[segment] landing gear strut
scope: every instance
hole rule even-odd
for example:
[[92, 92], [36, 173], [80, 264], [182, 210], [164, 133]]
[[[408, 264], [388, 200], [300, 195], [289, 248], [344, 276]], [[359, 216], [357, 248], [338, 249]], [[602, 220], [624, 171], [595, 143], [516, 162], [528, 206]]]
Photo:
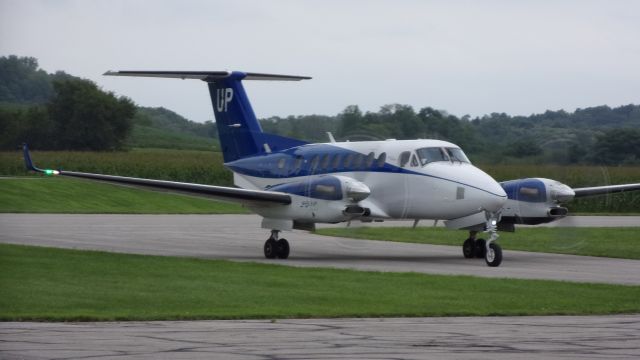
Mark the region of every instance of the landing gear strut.
[[493, 243], [498, 239], [499, 236], [497, 232], [497, 224], [499, 215], [491, 214], [488, 218], [486, 228], [486, 232], [490, 233], [490, 237], [486, 244], [485, 261], [489, 267], [496, 267], [500, 265], [502, 261], [502, 249], [497, 243]]
[[502, 248], [495, 242], [498, 238], [496, 222], [494, 218], [490, 218], [487, 222], [486, 228], [487, 228], [486, 232], [490, 234], [489, 240], [477, 239], [477, 235], [478, 231], [470, 231], [468, 239], [463, 242], [463, 254], [465, 258], [484, 258], [488, 266], [492, 267], [496, 267], [500, 265], [502, 261]]
[[271, 235], [264, 245], [264, 253], [265, 257], [269, 259], [273, 259], [277, 258], [284, 259], [288, 258], [290, 251], [290, 247], [288, 242], [285, 238], [278, 239], [279, 230], [272, 230]]

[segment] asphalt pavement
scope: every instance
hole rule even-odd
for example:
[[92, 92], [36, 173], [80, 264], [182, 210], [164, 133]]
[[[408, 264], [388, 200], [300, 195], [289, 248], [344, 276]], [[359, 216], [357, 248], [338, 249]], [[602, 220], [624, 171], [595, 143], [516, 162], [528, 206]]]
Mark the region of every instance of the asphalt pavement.
[[[260, 217], [253, 215], [72, 215], [36, 214], [1, 214], [0, 219], [0, 242], [128, 253], [208, 258], [283, 264], [293, 266], [346, 268], [360, 270], [428, 273], [433, 274], [471, 275], [484, 277], [561, 280], [568, 281], [640, 285], [640, 261], [632, 260], [515, 251], [504, 251], [502, 266], [495, 268], [487, 267], [483, 259], [463, 259], [461, 247], [360, 240], [322, 236], [300, 231], [284, 233], [291, 246], [291, 254], [288, 260], [266, 260], [263, 254], [263, 246], [269, 231], [260, 228]], [[564, 246], [580, 246], [581, 239], [572, 234], [569, 228], [558, 229], [558, 241]], [[462, 243], [467, 234], [460, 232]]]
[[[65, 323], [0, 322], [0, 359], [345, 359], [521, 359], [544, 358], [571, 359], [640, 358], [640, 315], [617, 315], [613, 316], [480, 317], [352, 319], [315, 319], [261, 320]], [[284, 264], [294, 266], [316, 266], [383, 271], [407, 271], [438, 274], [461, 274], [500, 278], [526, 278], [640, 285], [640, 261], [511, 251], [504, 251], [505, 260], [499, 268], [488, 268], [481, 259], [463, 259], [460, 247], [383, 242], [319, 236], [303, 232], [284, 233], [293, 247], [289, 260], [265, 260], [261, 248], [268, 232], [260, 227], [260, 218], [252, 215], [63, 215], [1, 214], [0, 219], [0, 242], [43, 246], [169, 256], [182, 256]], [[596, 220], [598, 226], [625, 226], [612, 224], [637, 224], [638, 217], [607, 217], [603, 219], [580, 220], [580, 224]], [[570, 228], [558, 229], [558, 237], [564, 246], [579, 246], [580, 239], [572, 237]], [[410, 226], [405, 222], [391, 225]]]
[[17, 322], [0, 323], [0, 359], [259, 359], [507, 359], [628, 359], [640, 357], [640, 315], [623, 316], [555, 317], [505, 317], [326, 319], [211, 321], [67, 323], [49, 323]]

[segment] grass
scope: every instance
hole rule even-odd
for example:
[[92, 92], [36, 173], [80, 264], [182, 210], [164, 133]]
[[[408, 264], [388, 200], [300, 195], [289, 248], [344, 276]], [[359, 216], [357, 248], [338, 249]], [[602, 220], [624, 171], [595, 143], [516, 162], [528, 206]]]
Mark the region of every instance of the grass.
[[[627, 228], [518, 228], [515, 233], [501, 232], [499, 242], [503, 249], [565, 254], [632, 259], [640, 259], [640, 227], [631, 227]], [[378, 227], [362, 227], [360, 228], [329, 228], [316, 230], [318, 234], [332, 236], [389, 241], [461, 246], [464, 240], [468, 237], [466, 232], [430, 227], [407, 228], [399, 227], [388, 228]]]
[[247, 213], [248, 211], [239, 205], [218, 202], [206, 199], [119, 186], [92, 181], [66, 178], [34, 176], [23, 178], [6, 178], [0, 179], [0, 213], [98, 213], [157, 214], [210, 214], [233, 213]]
[[534, 280], [488, 279], [465, 276], [428, 275], [412, 273], [389, 273], [317, 268], [298, 268], [275, 265], [181, 258], [133, 255], [0, 244], [0, 321], [148, 320], [343, 317], [421, 316], [550, 315], [636, 313], [640, 311], [640, 286], [587, 284]]

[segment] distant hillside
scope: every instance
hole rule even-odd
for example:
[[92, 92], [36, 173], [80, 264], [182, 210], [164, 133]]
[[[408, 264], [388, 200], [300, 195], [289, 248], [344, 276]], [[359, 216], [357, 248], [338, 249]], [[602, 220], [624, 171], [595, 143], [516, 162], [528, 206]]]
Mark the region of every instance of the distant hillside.
[[[473, 161], [488, 163], [544, 163], [571, 164], [575, 163], [619, 165], [640, 163], [640, 106], [631, 104], [614, 108], [605, 105], [579, 109], [573, 112], [561, 110], [523, 116], [511, 116], [504, 113], [495, 113], [475, 118], [467, 116], [458, 117], [428, 106], [417, 110], [408, 105], [391, 104], [382, 106], [378, 112], [363, 112], [355, 105], [350, 105], [337, 115], [318, 115], [275, 117], [260, 120], [263, 129], [267, 132], [314, 142], [327, 142], [326, 132], [332, 132], [338, 140], [410, 139], [429, 138], [447, 140], [463, 147]], [[133, 122], [133, 130], [126, 144], [130, 147], [152, 147], [186, 149], [207, 149], [218, 148], [216, 124], [210, 121], [203, 124], [188, 120], [168, 109], [137, 107]], [[58, 77], [72, 77], [62, 72], [49, 74], [38, 68], [36, 58], [0, 57], [0, 134], [13, 130], [2, 121], [18, 123], [14, 114], [21, 113], [26, 117], [34, 104], [43, 104], [53, 96], [52, 81]], [[47, 111], [42, 105], [37, 111]], [[2, 120], [14, 116], [10, 121]]]
[[159, 108], [138, 107], [136, 115], [134, 118], [134, 128], [128, 143], [130, 147], [143, 148], [165, 148], [180, 149], [203, 150], [212, 150], [219, 149], [215, 123], [209, 122], [203, 124], [194, 122], [185, 118], [170, 110], [161, 107]]
[[[0, 57], [0, 131], [9, 131], [7, 116], [21, 116], [35, 106], [44, 105], [54, 97], [53, 81], [67, 79], [80, 79], [60, 71], [51, 74], [39, 68], [37, 59], [30, 57], [19, 57], [13, 55], [5, 57]], [[208, 122], [204, 124], [193, 122], [165, 108], [154, 108], [138, 107], [133, 122], [133, 130], [125, 143], [130, 147], [149, 147], [187, 149], [210, 150], [217, 147], [217, 134], [214, 122]]]

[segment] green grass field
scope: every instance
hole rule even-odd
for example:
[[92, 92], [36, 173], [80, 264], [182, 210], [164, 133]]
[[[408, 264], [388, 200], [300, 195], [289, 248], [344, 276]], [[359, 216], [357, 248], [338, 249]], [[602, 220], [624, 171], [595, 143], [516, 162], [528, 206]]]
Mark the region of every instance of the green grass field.
[[367, 272], [319, 268], [299, 268], [273, 265], [184, 258], [132, 255], [0, 244], [0, 320], [8, 321], [21, 320], [67, 321], [86, 320], [143, 320], [336, 317], [528, 315], [558, 315], [640, 313], [640, 287], [530, 280], [500, 279], [402, 273]]
[[[515, 233], [500, 232], [500, 238], [498, 242], [503, 249], [577, 255], [635, 259], [640, 259], [640, 226], [629, 228], [517, 228]], [[316, 230], [318, 234], [323, 235], [363, 239], [403, 242], [460, 246], [468, 236], [468, 232], [449, 230], [444, 228], [422, 227], [414, 228], [400, 227], [387, 228], [379, 227], [328, 228]]]
[[0, 213], [106, 213], [155, 214], [209, 214], [232, 213], [249, 213], [246, 209], [238, 205], [214, 201], [203, 198], [145, 190], [113, 185], [99, 182], [69, 178], [36, 176], [21, 178], [0, 178]]

